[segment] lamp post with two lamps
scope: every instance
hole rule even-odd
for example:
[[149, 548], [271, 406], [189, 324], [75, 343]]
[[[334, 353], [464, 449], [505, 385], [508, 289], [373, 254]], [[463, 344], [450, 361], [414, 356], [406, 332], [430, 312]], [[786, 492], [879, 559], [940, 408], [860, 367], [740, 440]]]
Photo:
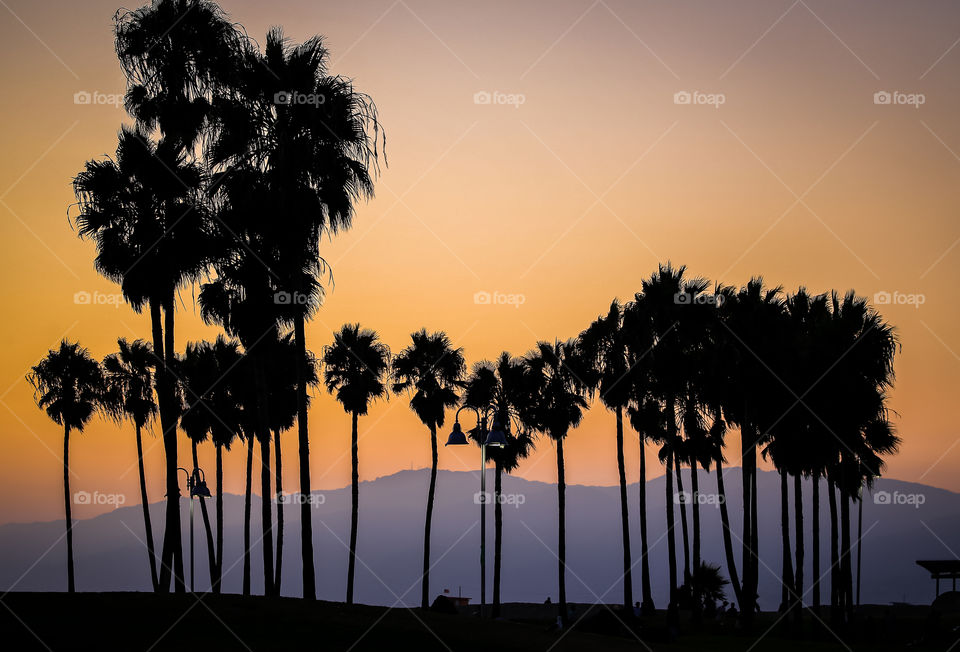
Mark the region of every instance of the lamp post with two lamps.
[[194, 468], [193, 473], [189, 473], [185, 468], [178, 467], [178, 471], [183, 471], [187, 477], [187, 486], [189, 491], [190, 503], [190, 581], [191, 593], [195, 592], [194, 551], [194, 498], [201, 497], [210, 497], [211, 493], [205, 481], [205, 475], [202, 470], [198, 468]]
[[[459, 423], [459, 413], [466, 409], [473, 410], [477, 416], [481, 454], [481, 464], [480, 468], [481, 484], [480, 495], [481, 523], [480, 548], [481, 586], [480, 618], [484, 618], [485, 604], [485, 584], [486, 580], [485, 567], [485, 521], [487, 497], [485, 489], [486, 450], [487, 446], [501, 448], [506, 445], [506, 435], [503, 427], [496, 413], [498, 408], [492, 404], [480, 409], [470, 406], [463, 406], [457, 410], [453, 429], [445, 445], [468, 445], [468, 440]], [[489, 434], [486, 429], [487, 418], [489, 412], [493, 412], [493, 419]]]

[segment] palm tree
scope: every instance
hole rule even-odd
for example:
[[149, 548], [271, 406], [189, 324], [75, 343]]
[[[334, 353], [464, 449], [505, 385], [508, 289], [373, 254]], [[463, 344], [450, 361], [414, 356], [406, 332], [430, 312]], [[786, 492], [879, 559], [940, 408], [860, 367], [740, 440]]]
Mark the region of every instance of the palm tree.
[[[260, 220], [255, 229], [269, 243], [271, 255], [262, 257], [284, 296], [301, 360], [297, 367], [298, 391], [298, 429], [301, 495], [310, 495], [310, 486], [307, 372], [302, 362], [306, 357], [305, 322], [318, 307], [317, 287], [321, 276], [328, 270], [317, 249], [322, 235], [350, 227], [356, 202], [373, 195], [373, 179], [378, 169], [378, 143], [380, 131], [376, 107], [367, 95], [355, 91], [351, 81], [328, 73], [328, 54], [319, 36], [294, 47], [288, 44], [281, 30], [274, 28], [268, 33], [263, 54], [247, 46], [231, 79], [235, 96], [216, 104], [217, 126], [211, 157], [215, 165], [222, 166], [229, 175], [238, 170], [256, 173], [267, 214], [280, 219]], [[301, 547], [304, 598], [316, 599], [310, 505], [301, 503]], [[309, 104], [277, 102], [283, 95], [318, 99]]]
[[[167, 590], [172, 562], [176, 590], [183, 591], [183, 567], [177, 477], [175, 382], [167, 370], [175, 364], [174, 327], [175, 292], [184, 282], [196, 280], [206, 265], [202, 236], [211, 229], [198, 227], [198, 202], [188, 206], [176, 200], [185, 193], [193, 198], [199, 184], [195, 165], [186, 163], [196, 158], [194, 147], [208, 122], [213, 97], [230, 75], [231, 65], [244, 40], [239, 29], [224, 14], [217, 4], [209, 0], [156, 0], [136, 11], [118, 11], [114, 18], [115, 49], [127, 82], [126, 107], [136, 120], [138, 133], [158, 132], [160, 139], [155, 160], [146, 166], [150, 178], [163, 179], [167, 196], [160, 196], [159, 211], [144, 210], [135, 228], [117, 233], [99, 233], [103, 228], [87, 231], [108, 244], [107, 250], [117, 250], [125, 234], [133, 234], [133, 249], [120, 264], [97, 268], [112, 280], [128, 275], [132, 266], [159, 286], [148, 294], [153, 322], [154, 352], [162, 362], [157, 377], [157, 391], [166, 457], [167, 512], [160, 575], [161, 590]], [[159, 313], [161, 306], [165, 315], [162, 329]], [[128, 300], [139, 311], [138, 303]]]
[[626, 348], [629, 364], [630, 403], [627, 412], [631, 426], [638, 434], [640, 454], [638, 488], [639, 492], [641, 549], [641, 586], [642, 590], [641, 613], [645, 615], [653, 615], [655, 611], [651, 588], [648, 549], [646, 486], [646, 444], [654, 441], [667, 430], [665, 414], [653, 391], [653, 368], [651, 355], [655, 340], [652, 321], [646, 305], [639, 296], [623, 308], [622, 331], [627, 338]]
[[782, 327], [783, 304], [780, 288], [765, 288], [761, 277], [752, 279], [735, 294], [731, 292], [720, 308], [723, 338], [728, 340], [730, 378], [724, 404], [724, 415], [728, 423], [739, 425], [741, 434], [743, 510], [741, 606], [740, 614], [745, 626], [751, 626], [755, 614], [759, 573], [759, 561], [755, 551], [759, 549], [757, 502], [757, 451], [772, 420], [769, 405], [782, 405], [771, 397], [771, 391], [783, 388], [771, 368], [779, 353], [776, 340], [770, 336]]
[[171, 567], [177, 591], [183, 591], [183, 565], [179, 514], [176, 436], [178, 413], [174, 379], [170, 372], [175, 363], [174, 336], [174, 312], [176, 291], [200, 277], [207, 266], [206, 236], [209, 231], [209, 223], [201, 202], [200, 190], [204, 182], [203, 171], [173, 146], [163, 142], [157, 145], [141, 132], [125, 128], [121, 130], [115, 159], [88, 161], [73, 183], [80, 210], [76, 220], [80, 238], [93, 238], [97, 247], [95, 266], [100, 274], [120, 285], [125, 299], [137, 313], [149, 304], [157, 371], [155, 380], [164, 445], [167, 501], [164, 538], [159, 575], [160, 591], [169, 591]]
[[633, 600], [632, 577], [632, 558], [630, 549], [629, 520], [623, 445], [623, 413], [631, 399], [631, 383], [628, 377], [630, 370], [627, 347], [628, 337], [623, 328], [623, 311], [618, 301], [613, 300], [607, 314], [599, 316], [578, 338], [578, 344], [591, 369], [588, 379], [591, 396], [598, 391], [602, 403], [616, 415], [616, 446], [620, 493], [622, 549], [623, 557], [623, 601], [625, 613], [632, 613]]
[[585, 395], [588, 384], [582, 379], [586, 377], [588, 369], [579, 355], [575, 342], [571, 340], [566, 342], [538, 342], [537, 347], [525, 356], [529, 386], [535, 401], [531, 411], [530, 424], [538, 431], [546, 434], [555, 442], [558, 479], [558, 583], [559, 593], [558, 606], [561, 622], [566, 626], [568, 619], [565, 584], [566, 566], [565, 509], [565, 483], [563, 443], [571, 428], [578, 426], [588, 405]]
[[75, 589], [71, 499], [69, 480], [69, 438], [72, 429], [81, 432], [97, 410], [101, 407], [104, 394], [104, 380], [100, 365], [78, 344], [63, 340], [58, 350], [50, 350], [45, 358], [33, 367], [27, 378], [35, 391], [35, 401], [57, 425], [62, 425], [64, 429], [63, 464], [64, 496], [66, 528], [68, 592], [73, 593]]
[[393, 393], [407, 392], [411, 394], [410, 403], [411, 409], [429, 430], [431, 443], [431, 472], [424, 529], [423, 568], [421, 587], [421, 607], [425, 609], [429, 606], [430, 538], [436, 482], [438, 457], [437, 428], [443, 426], [446, 410], [456, 406], [459, 400], [458, 391], [463, 384], [463, 378], [466, 369], [462, 349], [453, 347], [445, 332], [428, 333], [424, 328], [411, 335], [412, 343], [395, 357], [392, 367]]
[[118, 341], [119, 352], [104, 357], [102, 365], [105, 378], [105, 396], [109, 412], [119, 419], [129, 418], [135, 427], [141, 500], [144, 523], [144, 529], [153, 590], [159, 591], [159, 580], [157, 572], [153, 533], [147, 491], [143, 458], [142, 431], [156, 417], [158, 409], [154, 393], [154, 371], [155, 359], [151, 344], [139, 339], [131, 343], [121, 337]]
[[358, 418], [367, 414], [371, 400], [387, 397], [388, 391], [383, 379], [389, 370], [390, 352], [387, 346], [381, 342], [375, 331], [360, 328], [359, 324], [346, 324], [335, 334], [333, 344], [325, 348], [323, 357], [325, 386], [333, 394], [352, 418], [351, 443], [352, 465], [352, 497], [351, 524], [347, 581], [347, 604], [353, 604], [358, 518], [359, 484], [358, 457]]
[[[482, 411], [493, 405], [499, 422], [504, 425], [506, 436], [506, 445], [501, 447], [490, 447], [486, 452], [495, 464], [495, 541], [492, 618], [499, 618], [501, 607], [501, 576], [503, 519], [501, 494], [503, 473], [512, 473], [533, 450], [535, 445], [531, 432], [523, 425], [529, 421], [532, 404], [530, 392], [525, 379], [525, 368], [522, 360], [513, 357], [507, 352], [502, 352], [495, 364], [485, 360], [475, 364], [466, 383], [463, 398], [463, 405]], [[479, 424], [469, 435], [477, 445], [484, 445], [485, 429]], [[510, 421], [517, 423], [517, 435], [510, 433]]]

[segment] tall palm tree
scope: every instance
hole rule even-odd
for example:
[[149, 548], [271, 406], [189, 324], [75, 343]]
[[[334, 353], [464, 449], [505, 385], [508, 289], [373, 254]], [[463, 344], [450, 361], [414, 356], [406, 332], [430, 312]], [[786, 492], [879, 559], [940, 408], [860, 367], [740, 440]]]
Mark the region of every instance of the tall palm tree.
[[423, 560], [423, 571], [421, 583], [421, 607], [426, 609], [429, 605], [430, 538], [436, 483], [438, 457], [437, 428], [444, 425], [445, 411], [457, 405], [459, 399], [458, 392], [462, 385], [466, 368], [462, 348], [454, 348], [448, 336], [444, 332], [429, 333], [424, 329], [411, 334], [412, 343], [395, 357], [392, 367], [393, 393], [407, 392], [411, 394], [410, 403], [411, 409], [429, 430], [431, 445], [431, 473], [427, 501], [424, 531]]
[[574, 340], [563, 342], [538, 342], [537, 347], [525, 356], [529, 386], [535, 400], [531, 413], [530, 422], [536, 430], [547, 435], [555, 442], [558, 480], [558, 605], [560, 621], [566, 626], [569, 619], [566, 600], [565, 474], [563, 444], [571, 428], [578, 426], [588, 405], [585, 395], [588, 386], [585, 380], [588, 369], [578, 351]]
[[[525, 369], [522, 359], [513, 358], [508, 352], [502, 352], [495, 363], [485, 360], [475, 364], [466, 382], [463, 398], [463, 405], [482, 411], [492, 405], [506, 432], [506, 445], [487, 449], [487, 454], [495, 464], [495, 488], [494, 492], [495, 530], [493, 593], [492, 617], [499, 617], [501, 609], [501, 576], [503, 519], [502, 508], [502, 474], [511, 473], [518, 468], [522, 460], [527, 458], [536, 446], [532, 434], [526, 425], [530, 419], [533, 402], [525, 378]], [[484, 428], [479, 424], [469, 435], [477, 445], [484, 445]], [[511, 432], [511, 422], [516, 423], [516, 435]]]
[[631, 426], [638, 434], [640, 452], [638, 490], [639, 494], [641, 561], [641, 614], [653, 615], [655, 611], [652, 595], [649, 564], [649, 547], [647, 527], [646, 477], [646, 446], [667, 430], [665, 414], [653, 390], [653, 367], [651, 355], [656, 342], [651, 316], [645, 303], [638, 294], [635, 300], [625, 305], [623, 310], [622, 331], [627, 338], [626, 349], [629, 365], [630, 402], [627, 412]]
[[148, 342], [138, 339], [131, 343], [121, 337], [118, 341], [119, 351], [105, 357], [102, 364], [105, 380], [105, 395], [109, 411], [118, 419], [129, 418], [135, 427], [140, 489], [146, 544], [153, 590], [158, 591], [159, 587], [153, 534], [146, 483], [143, 456], [142, 431], [156, 417], [158, 409], [154, 393], [154, 366], [156, 360], [151, 346]]
[[[240, 29], [225, 16], [217, 3], [207, 0], [156, 0], [134, 11], [119, 10], [114, 18], [115, 49], [127, 82], [126, 108], [136, 120], [138, 132], [159, 134], [158, 153], [163, 155], [153, 165], [174, 191], [193, 195], [197, 186], [194, 171], [184, 174], [180, 164], [197, 159], [195, 146], [209, 121], [213, 96], [223, 89], [243, 40]], [[152, 217], [155, 233], [135, 238], [140, 251], [119, 268], [128, 271], [134, 259], [145, 274], [157, 276], [161, 291], [150, 294], [155, 354], [163, 361], [156, 381], [166, 456], [167, 510], [160, 576], [161, 588], [167, 590], [172, 562], [176, 590], [183, 591], [183, 566], [177, 481], [175, 380], [167, 372], [175, 363], [174, 328], [175, 290], [185, 281], [195, 281], [206, 262], [195, 255], [204, 250], [200, 236], [210, 228], [194, 229], [198, 208], [181, 206], [167, 200], [161, 213]], [[164, 310], [164, 324], [161, 329], [159, 308]]]
[[782, 328], [783, 306], [781, 287], [767, 288], [758, 276], [735, 293], [731, 292], [720, 308], [722, 331], [718, 330], [728, 342], [730, 377], [724, 407], [725, 421], [739, 426], [741, 434], [743, 511], [742, 554], [742, 600], [741, 617], [745, 626], [750, 628], [755, 614], [759, 573], [759, 560], [755, 552], [759, 549], [757, 495], [757, 451], [772, 420], [769, 405], [781, 405], [771, 394], [772, 390], [782, 391], [782, 386], [772, 370], [779, 351], [776, 340], [769, 336]]
[[169, 371], [175, 364], [174, 335], [174, 312], [176, 291], [200, 277], [207, 267], [208, 257], [206, 244], [209, 222], [200, 194], [205, 179], [203, 170], [174, 146], [164, 142], [155, 145], [143, 132], [122, 128], [115, 159], [88, 161], [73, 183], [80, 211], [75, 219], [80, 237], [94, 239], [97, 249], [95, 267], [101, 275], [121, 285], [123, 296], [137, 313], [149, 305], [151, 317], [153, 346], [157, 370], [155, 379], [164, 447], [167, 497], [164, 538], [159, 573], [159, 590], [168, 592], [172, 567], [176, 590], [183, 591], [183, 566], [179, 510], [178, 462], [176, 433], [179, 407], [175, 395], [175, 380]]
[[63, 462], [64, 497], [67, 547], [67, 566], [68, 592], [73, 593], [75, 589], [71, 499], [69, 479], [69, 439], [72, 429], [81, 432], [100, 406], [104, 395], [104, 381], [102, 371], [97, 361], [80, 345], [63, 340], [58, 350], [51, 350], [28, 374], [27, 379], [35, 389], [35, 401], [57, 425], [62, 425], [64, 429]]
[[620, 488], [621, 528], [623, 563], [623, 601], [625, 613], [632, 613], [633, 601], [632, 574], [632, 559], [630, 544], [627, 490], [623, 445], [623, 414], [631, 399], [630, 370], [627, 345], [629, 339], [623, 328], [623, 310], [618, 301], [613, 300], [606, 315], [599, 316], [578, 338], [578, 344], [591, 369], [588, 379], [590, 395], [599, 392], [600, 401], [616, 415], [616, 441], [617, 463]]
[[[271, 220], [261, 219], [255, 228], [271, 246], [271, 256], [261, 258], [268, 264], [286, 303], [301, 361], [306, 359], [305, 323], [320, 305], [315, 296], [320, 277], [328, 270], [318, 251], [322, 235], [335, 233], [350, 226], [357, 201], [371, 197], [379, 160], [377, 146], [381, 133], [375, 105], [369, 97], [355, 90], [350, 80], [328, 73], [328, 54], [319, 36], [291, 46], [277, 27], [268, 33], [263, 54], [247, 46], [231, 78], [234, 95], [216, 104], [216, 132], [211, 153], [212, 162], [232, 175], [236, 170], [256, 172]], [[310, 495], [307, 373], [302, 362], [297, 367], [298, 388], [298, 433], [301, 495]], [[316, 599], [310, 505], [301, 503], [301, 548], [304, 598]], [[315, 99], [308, 103], [278, 101], [278, 97]]]
[[390, 358], [389, 348], [380, 341], [376, 332], [368, 329], [361, 329], [359, 324], [346, 324], [335, 334], [333, 344], [326, 347], [323, 354], [324, 380], [327, 390], [334, 395], [352, 419], [351, 441], [352, 475], [352, 491], [351, 522], [346, 602], [353, 605], [359, 497], [358, 442], [358, 418], [367, 414], [371, 400], [387, 397], [388, 391], [384, 381], [389, 370]]

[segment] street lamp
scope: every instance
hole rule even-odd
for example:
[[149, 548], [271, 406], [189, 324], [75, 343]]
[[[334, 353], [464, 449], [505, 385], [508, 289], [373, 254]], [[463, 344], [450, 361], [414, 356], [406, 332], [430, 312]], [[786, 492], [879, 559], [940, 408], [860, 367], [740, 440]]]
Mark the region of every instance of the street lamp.
[[194, 581], [195, 572], [194, 557], [194, 497], [210, 497], [211, 493], [206, 484], [205, 480], [205, 476], [202, 470], [195, 467], [192, 474], [182, 467], [178, 467], [178, 471], [182, 471], [186, 474], [190, 500], [190, 577], [191, 593], [195, 592]]
[[481, 587], [480, 618], [484, 617], [485, 603], [485, 515], [486, 499], [485, 484], [486, 450], [487, 446], [501, 448], [506, 445], [506, 437], [504, 429], [498, 417], [494, 416], [489, 434], [486, 430], [487, 413], [491, 411], [495, 413], [497, 409], [495, 405], [491, 404], [481, 410], [470, 406], [462, 406], [456, 413], [454, 426], [445, 445], [467, 445], [468, 441], [459, 423], [459, 415], [462, 410], [467, 409], [473, 410], [477, 416], [478, 425], [480, 432], [481, 464], [480, 468], [481, 486], [480, 498], [481, 522], [480, 547]]

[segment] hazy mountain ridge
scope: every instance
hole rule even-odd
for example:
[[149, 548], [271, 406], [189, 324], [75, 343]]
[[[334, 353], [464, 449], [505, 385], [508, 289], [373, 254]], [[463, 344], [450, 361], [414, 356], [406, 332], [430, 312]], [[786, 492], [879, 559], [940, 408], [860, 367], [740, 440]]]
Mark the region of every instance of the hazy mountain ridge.
[[[934, 582], [914, 562], [922, 558], [952, 558], [960, 546], [960, 494], [917, 483], [881, 478], [864, 502], [863, 602], [931, 602]], [[429, 469], [403, 471], [361, 483], [356, 598], [361, 602], [393, 605], [418, 603], [423, 524]], [[556, 485], [504, 476], [503, 600], [541, 602], [548, 596], [556, 600]], [[568, 598], [579, 602], [621, 600], [619, 499], [617, 486], [567, 485]], [[478, 473], [439, 471], [434, 519], [431, 593], [449, 589], [479, 599], [479, 507], [474, 500], [479, 488]], [[140, 505], [133, 504], [74, 524], [78, 590], [150, 590]], [[63, 590], [65, 586], [65, 540], [62, 520], [0, 525], [0, 590]], [[322, 599], [340, 600], [344, 598], [351, 491], [347, 488], [315, 492], [314, 525], [319, 592]], [[780, 544], [779, 477], [771, 471], [758, 475], [760, 494], [760, 596], [763, 609], [774, 609], [779, 602]], [[647, 482], [650, 564], [655, 602], [665, 604], [667, 582], [664, 475]], [[225, 494], [225, 591], [238, 593], [241, 585], [243, 496]], [[725, 569], [714, 473], [700, 472], [703, 557]], [[299, 508], [285, 505], [284, 594], [299, 595]], [[734, 467], [724, 471], [738, 569], [740, 558], [740, 470]], [[825, 483], [821, 482], [821, 601], [829, 598], [829, 515]], [[638, 485], [629, 486], [635, 595], [640, 587]], [[198, 507], [195, 517], [197, 590], [209, 589], [205, 536]], [[804, 481], [805, 589], [811, 588], [811, 483]], [[493, 559], [493, 508], [487, 514], [487, 599], [491, 600]], [[254, 592], [262, 586], [262, 553], [256, 543], [250, 555]], [[259, 497], [254, 496], [251, 524], [252, 541], [260, 540]], [[163, 506], [151, 504], [158, 550], [161, 542]], [[189, 509], [183, 503], [185, 567], [189, 573]], [[682, 538], [677, 521], [678, 566], [682, 577]], [[852, 538], [856, 541], [856, 508], [854, 504]], [[493, 471], [488, 470], [487, 488], [493, 490]], [[689, 492], [690, 474], [683, 474], [684, 488]], [[212, 522], [215, 504], [207, 502]], [[888, 493], [889, 502], [873, 498]]]

